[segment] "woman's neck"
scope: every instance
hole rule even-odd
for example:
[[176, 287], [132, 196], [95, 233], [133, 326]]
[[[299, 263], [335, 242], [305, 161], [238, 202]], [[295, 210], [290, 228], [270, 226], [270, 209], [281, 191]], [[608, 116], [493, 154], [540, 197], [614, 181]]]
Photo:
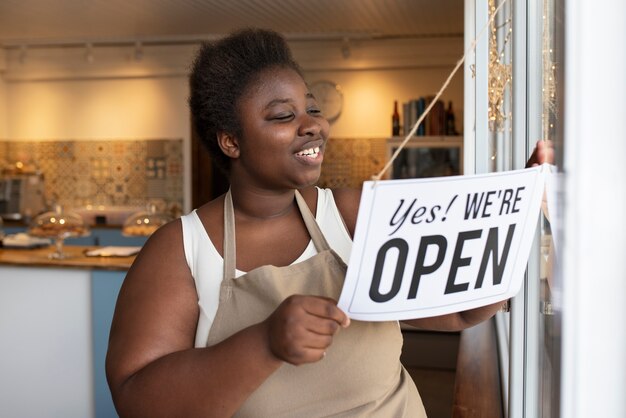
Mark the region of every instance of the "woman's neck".
[[283, 216], [289, 213], [293, 210], [295, 203], [294, 197], [295, 193], [295, 189], [289, 189], [280, 191], [276, 190], [272, 190], [260, 189], [252, 187], [246, 187], [235, 185], [231, 185], [231, 191], [234, 209], [237, 216], [251, 219], [266, 220]]

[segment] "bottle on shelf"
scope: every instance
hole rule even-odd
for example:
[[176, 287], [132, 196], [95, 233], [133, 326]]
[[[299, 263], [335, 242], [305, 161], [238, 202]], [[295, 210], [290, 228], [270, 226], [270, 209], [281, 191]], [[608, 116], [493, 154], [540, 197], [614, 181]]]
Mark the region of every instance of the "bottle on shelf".
[[394, 110], [392, 116], [392, 136], [399, 136], [400, 134], [400, 116], [398, 110], [398, 100], [394, 101]]
[[451, 101], [448, 102], [448, 107], [445, 112], [445, 135], [452, 136], [458, 135], [458, 131], [456, 130], [455, 117]]

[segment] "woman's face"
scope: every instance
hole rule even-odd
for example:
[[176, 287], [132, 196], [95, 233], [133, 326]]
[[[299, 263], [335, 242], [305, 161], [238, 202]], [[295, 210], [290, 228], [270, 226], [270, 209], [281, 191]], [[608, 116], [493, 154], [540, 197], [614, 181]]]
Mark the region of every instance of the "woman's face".
[[261, 73], [258, 79], [249, 87], [240, 100], [238, 106], [242, 129], [242, 136], [239, 140], [240, 156], [231, 163], [232, 174], [243, 180], [242, 176], [247, 176], [247, 180], [260, 187], [273, 189], [292, 188], [302, 188], [316, 183], [319, 177], [326, 143], [329, 132], [329, 123], [323, 116], [317, 103], [299, 74], [292, 69], [282, 68], [272, 68]]

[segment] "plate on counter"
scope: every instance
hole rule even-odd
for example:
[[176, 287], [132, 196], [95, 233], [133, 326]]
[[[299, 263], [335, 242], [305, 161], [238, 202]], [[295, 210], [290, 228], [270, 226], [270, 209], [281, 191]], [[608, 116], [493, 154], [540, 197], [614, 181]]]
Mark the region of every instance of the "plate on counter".
[[31, 236], [25, 233], [19, 233], [6, 236], [1, 240], [3, 248], [12, 249], [32, 249], [46, 247], [52, 244], [51, 240], [47, 238], [40, 238]]
[[141, 250], [141, 246], [107, 246], [91, 250], [85, 251], [85, 255], [89, 257], [126, 257], [130, 256], [135, 255]]

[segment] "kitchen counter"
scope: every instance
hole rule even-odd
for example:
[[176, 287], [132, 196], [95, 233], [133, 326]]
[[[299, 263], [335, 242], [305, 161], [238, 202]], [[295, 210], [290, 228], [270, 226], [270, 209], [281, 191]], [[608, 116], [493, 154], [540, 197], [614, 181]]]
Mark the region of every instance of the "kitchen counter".
[[[3, 224], [5, 228], [20, 228], [25, 229], [30, 226], [30, 222], [22, 220], [12, 220], [3, 220]], [[93, 223], [91, 224], [87, 223], [87, 226], [92, 229], [96, 228], [99, 229], [121, 229], [124, 224], [116, 223], [99, 223], [97, 224]]]
[[0, 333], [2, 340], [0, 347], [0, 409], [0, 415], [20, 418], [62, 416], [66, 418], [107, 418], [117, 416], [105, 378], [105, 361], [110, 327], [117, 298], [127, 272], [135, 257], [86, 257], [84, 252], [101, 246], [64, 245], [64, 251], [73, 257], [61, 260], [48, 259], [49, 254], [54, 251], [54, 246], [36, 249], [14, 249], [0, 248]]
[[64, 246], [63, 251], [69, 255], [69, 258], [57, 260], [48, 258], [48, 255], [54, 251], [54, 247], [49, 247], [34, 249], [10, 249], [0, 248], [0, 265], [39, 267], [73, 268], [84, 269], [111, 270], [128, 270], [136, 256], [122, 257], [86, 257], [83, 252], [99, 247], [89, 246]]

